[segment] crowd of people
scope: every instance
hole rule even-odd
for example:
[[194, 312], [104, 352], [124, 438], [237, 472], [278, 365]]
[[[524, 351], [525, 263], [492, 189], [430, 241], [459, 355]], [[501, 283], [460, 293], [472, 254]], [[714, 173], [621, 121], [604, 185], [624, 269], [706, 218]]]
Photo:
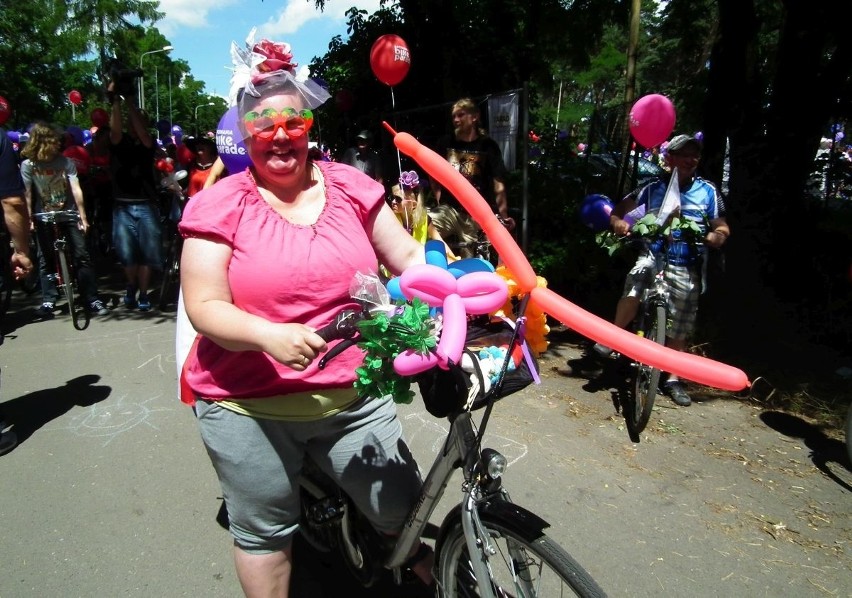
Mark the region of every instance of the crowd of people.
[[[107, 121], [84, 131], [75, 126], [64, 127], [43, 121], [33, 122], [24, 135], [1, 133], [8, 157], [10, 185], [21, 190], [28, 212], [28, 228], [36, 239], [34, 255], [30, 256], [38, 268], [42, 303], [33, 311], [36, 319], [45, 320], [55, 317], [59, 298], [53, 242], [54, 228], [45, 223], [47, 212], [69, 211], [78, 213], [77, 223], [65, 222], [61, 226], [71, 245], [78, 292], [86, 309], [94, 316], [107, 316], [110, 309], [97, 290], [98, 268], [108, 268], [110, 259], [122, 267], [126, 281], [123, 307], [144, 312], [153, 309], [149, 293], [153, 279], [162, 267], [162, 218], [168, 215], [175, 192], [182, 200], [196, 194], [209, 178], [213, 183], [222, 173], [214, 174], [218, 151], [212, 138], [187, 139], [165, 144], [152, 133], [146, 113], [137, 107], [136, 97], [114, 94], [111, 83], [107, 93], [111, 109]], [[176, 185], [175, 173], [189, 172], [186, 178]]]

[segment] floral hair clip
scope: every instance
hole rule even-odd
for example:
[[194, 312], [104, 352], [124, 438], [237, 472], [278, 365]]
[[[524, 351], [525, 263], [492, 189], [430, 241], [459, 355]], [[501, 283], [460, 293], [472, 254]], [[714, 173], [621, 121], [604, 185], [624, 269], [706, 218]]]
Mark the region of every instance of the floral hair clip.
[[401, 176], [399, 177], [399, 181], [400, 187], [407, 189], [413, 189], [419, 186], [420, 182], [417, 172], [412, 170], [413, 171], [405, 171], [401, 172]]

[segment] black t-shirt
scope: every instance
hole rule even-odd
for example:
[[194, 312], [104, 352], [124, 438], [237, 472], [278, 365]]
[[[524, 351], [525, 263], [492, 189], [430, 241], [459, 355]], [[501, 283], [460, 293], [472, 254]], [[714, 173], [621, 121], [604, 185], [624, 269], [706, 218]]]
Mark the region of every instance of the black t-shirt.
[[[444, 138], [439, 142], [436, 152], [441, 155], [472, 184], [496, 213], [497, 209], [494, 193], [494, 178], [505, 182], [506, 172], [500, 148], [492, 138], [481, 136], [470, 142], [458, 140], [454, 135]], [[467, 212], [453, 195], [446, 190], [442, 190], [441, 203], [447, 203], [463, 213]]]
[[110, 168], [113, 185], [114, 196], [117, 201], [134, 201], [153, 200], [157, 198], [157, 193], [154, 178], [154, 148], [149, 148], [133, 140], [126, 132], [119, 143], [110, 146], [111, 150]]

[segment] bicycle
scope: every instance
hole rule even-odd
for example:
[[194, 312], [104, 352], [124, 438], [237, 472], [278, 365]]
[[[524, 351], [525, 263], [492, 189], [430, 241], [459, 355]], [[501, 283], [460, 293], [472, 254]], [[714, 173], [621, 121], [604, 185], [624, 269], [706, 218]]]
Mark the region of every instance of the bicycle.
[[165, 256], [160, 287], [158, 304], [159, 310], [164, 310], [171, 304], [176, 302], [180, 276], [180, 258], [182, 247], [182, 239], [178, 231], [178, 225], [186, 199], [177, 181], [181, 180], [186, 177], [186, 172], [181, 170], [174, 175], [163, 180], [163, 189], [161, 201], [163, 215], [162, 219], [164, 252]]
[[[435, 545], [435, 579], [440, 595], [446, 598], [466, 597], [551, 596], [575, 595], [589, 598], [606, 595], [588, 573], [561, 547], [544, 532], [550, 524], [527, 509], [513, 503], [502, 483], [507, 461], [497, 450], [483, 447], [483, 439], [492, 410], [499, 399], [520, 389], [507, 373], [510, 359], [506, 359], [492, 388], [483, 394], [478, 383], [471, 384], [469, 375], [453, 363], [447, 371], [435, 369], [416, 377], [428, 412], [447, 419], [450, 425], [443, 450], [435, 458], [401, 534], [395, 538], [379, 537], [348, 496], [314, 465], [306, 464], [302, 476], [303, 534], [311, 544], [324, 550], [338, 549], [352, 574], [365, 588], [374, 584], [383, 568], [392, 569], [396, 583], [401, 583], [401, 570], [427, 529], [430, 518], [445, 491], [455, 468], [463, 470], [462, 499], [443, 519]], [[320, 360], [319, 367], [358, 340], [358, 322], [371, 316], [368, 310], [342, 312], [335, 321], [317, 332], [326, 340], [345, 338]], [[509, 330], [509, 353], [522, 342], [517, 329]], [[478, 427], [473, 420], [473, 410], [483, 409]], [[521, 299], [518, 313], [523, 314], [528, 298]]]
[[71, 245], [67, 238], [63, 225], [72, 224], [76, 226], [79, 221], [79, 213], [73, 210], [60, 210], [56, 211], [34, 213], [33, 217], [37, 219], [42, 223], [52, 227], [56, 272], [48, 276], [56, 282], [57, 288], [65, 295], [74, 328], [81, 331], [86, 329], [90, 322], [90, 314], [84, 305], [79, 305], [75, 296], [75, 277], [73, 267], [73, 256], [71, 252]]
[[[639, 305], [632, 326], [634, 333], [665, 346], [669, 319], [670, 289], [665, 274], [669, 261], [670, 243], [675, 240], [677, 249], [686, 248], [686, 254], [675, 258], [686, 264], [690, 254], [700, 242], [701, 232], [696, 223], [685, 219], [675, 218], [667, 228], [654, 224], [655, 215], [649, 215], [636, 222], [629, 237], [614, 239], [613, 233], [606, 233], [602, 239], [602, 245], [608, 246], [611, 255], [621, 246], [629, 244], [647, 248], [654, 261], [653, 270], [653, 279], [639, 298]], [[623, 413], [631, 438], [637, 441], [640, 433], [647, 427], [658, 394], [662, 370], [630, 359], [628, 366], [630, 371]]]

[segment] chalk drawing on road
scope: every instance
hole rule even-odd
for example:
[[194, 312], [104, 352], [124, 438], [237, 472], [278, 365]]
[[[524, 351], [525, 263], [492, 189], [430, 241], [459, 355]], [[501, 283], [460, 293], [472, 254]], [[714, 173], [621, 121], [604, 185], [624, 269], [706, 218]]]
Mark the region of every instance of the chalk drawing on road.
[[128, 395], [124, 395], [116, 401], [108, 404], [98, 403], [85, 408], [71, 418], [69, 424], [55, 429], [64, 429], [69, 430], [79, 437], [98, 438], [104, 438], [104, 448], [118, 436], [140, 425], [145, 425], [156, 430], [160, 430], [153, 422], [151, 416], [154, 412], [173, 411], [169, 408], [148, 406], [151, 402], [160, 399], [162, 394], [139, 402], [127, 400]]
[[[424, 443], [430, 443], [430, 449], [433, 454], [437, 454], [442, 450], [449, 430], [446, 426], [439, 423], [430, 415], [419, 412], [406, 415], [403, 418], [404, 435], [408, 444], [412, 445], [417, 441]], [[506, 457], [508, 465], [512, 465], [525, 457], [528, 453], [528, 445], [496, 434], [486, 433], [484, 440], [485, 445], [498, 451]]]

